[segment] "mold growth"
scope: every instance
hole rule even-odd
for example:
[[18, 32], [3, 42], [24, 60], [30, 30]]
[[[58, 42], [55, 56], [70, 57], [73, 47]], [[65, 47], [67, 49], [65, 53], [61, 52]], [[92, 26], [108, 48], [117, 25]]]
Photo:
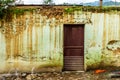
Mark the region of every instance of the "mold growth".
[[101, 49], [100, 45], [97, 45], [97, 44], [93, 42], [89, 47], [87, 50], [86, 59], [87, 60], [85, 60], [87, 65], [87, 69], [91, 69], [98, 68], [101, 62], [101, 57], [102, 53], [101, 55]]
[[34, 8], [26, 8], [28, 9], [24, 8], [20, 9], [22, 8], [10, 7], [6, 9], [0, 9], [0, 20], [5, 20], [7, 22], [11, 22], [12, 20], [13, 18], [14, 20], [14, 15], [17, 15], [18, 18], [20, 15], [24, 15], [24, 13], [28, 11], [29, 12], [33, 12]]

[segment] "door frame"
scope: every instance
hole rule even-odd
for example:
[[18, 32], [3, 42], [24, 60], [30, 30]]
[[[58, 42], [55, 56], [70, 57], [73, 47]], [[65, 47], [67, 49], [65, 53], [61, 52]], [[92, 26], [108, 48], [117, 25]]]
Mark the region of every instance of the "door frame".
[[70, 23], [66, 24], [67, 23], [63, 24], [63, 66], [62, 71], [64, 71], [64, 29], [65, 25], [70, 26], [68, 25], [74, 26], [74, 25], [76, 26], [80, 26], [84, 28], [84, 45], [83, 48], [84, 46], [83, 50], [84, 48], [83, 52], [84, 50], [83, 55], [83, 71], [79, 71], [79, 72], [83, 72], [86, 71], [85, 58], [85, 24], [82, 23], [78, 24], [72, 24]]

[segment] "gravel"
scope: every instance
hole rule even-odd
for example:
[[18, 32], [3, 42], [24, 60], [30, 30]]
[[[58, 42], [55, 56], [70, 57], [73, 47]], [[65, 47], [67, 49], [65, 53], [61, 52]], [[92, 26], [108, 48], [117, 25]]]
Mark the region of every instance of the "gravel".
[[66, 71], [64, 72], [48, 72], [34, 73], [19, 73], [21, 72], [18, 73], [0, 74], [0, 80], [120, 80], [120, 78], [110, 78], [112, 77], [108, 74], [112, 74], [110, 72], [106, 72], [97, 74], [94, 73], [94, 71], [80, 72]]

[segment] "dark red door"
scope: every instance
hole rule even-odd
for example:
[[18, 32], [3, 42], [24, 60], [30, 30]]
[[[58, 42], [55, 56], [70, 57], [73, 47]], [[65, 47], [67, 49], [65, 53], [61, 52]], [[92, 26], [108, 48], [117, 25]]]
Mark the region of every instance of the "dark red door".
[[83, 71], [84, 69], [84, 24], [64, 24], [64, 65], [63, 70], [68, 70], [79, 71]]

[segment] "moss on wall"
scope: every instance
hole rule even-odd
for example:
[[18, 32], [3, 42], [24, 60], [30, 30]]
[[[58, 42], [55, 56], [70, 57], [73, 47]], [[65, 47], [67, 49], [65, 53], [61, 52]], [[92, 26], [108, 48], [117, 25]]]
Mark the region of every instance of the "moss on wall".
[[93, 12], [104, 13], [108, 12], [106, 13], [113, 12], [120, 11], [120, 7], [102, 7], [102, 8], [94, 6], [82, 6], [78, 7], [77, 5], [77, 7], [73, 6], [75, 7], [66, 8], [64, 9], [66, 13], [71, 13], [75, 11], [86, 11], [84, 12], [88, 11], [86, 12]]
[[[85, 50], [85, 64], [87, 67], [87, 69], [92, 69], [99, 68], [107, 66], [116, 66], [119, 62], [118, 58], [120, 58], [120, 56], [113, 55], [114, 52], [108, 51], [106, 48], [106, 43], [112, 39], [120, 39], [119, 34], [119, 29], [120, 31], [119, 24], [119, 20], [120, 22], [119, 15], [117, 14], [111, 14], [113, 15], [107, 14], [105, 14], [111, 12], [115, 13], [120, 11], [120, 9], [118, 8], [108, 7], [104, 7], [103, 6], [102, 11], [97, 7], [87, 7], [81, 6], [83, 7], [75, 6], [66, 7], [46, 6], [38, 6], [40, 7], [30, 8], [32, 7], [24, 8], [12, 8], [8, 10], [2, 20], [0, 24], [1, 24], [1, 30], [4, 34], [6, 40], [0, 40], [2, 44], [4, 42], [2, 41], [6, 41], [7, 47], [5, 48], [7, 51], [8, 59], [9, 57], [10, 51], [13, 55], [12, 50], [12, 46], [10, 49], [10, 44], [14, 46], [15, 46], [19, 45], [24, 46], [20, 44], [22, 43], [26, 44], [23, 48], [26, 50], [26, 54], [29, 56], [31, 56], [30, 59], [35, 58], [34, 54], [34, 50], [33, 50], [29, 47], [25, 47], [27, 45], [28, 46], [32, 46], [33, 48], [34, 49], [38, 49], [35, 47], [39, 46], [38, 50], [39, 49], [43, 48], [47, 49], [46, 45], [50, 44], [50, 45], [54, 47], [53, 44], [55, 44], [55, 47], [61, 48], [62, 50], [62, 36], [63, 30], [62, 28], [64, 23], [77, 23], [74, 21], [78, 21], [81, 19], [86, 19], [89, 15], [87, 12], [91, 11], [90, 14], [90, 18], [89, 18], [92, 23], [93, 24], [86, 25], [89, 23], [86, 23], [85, 36], [86, 41], [85, 42]], [[63, 53], [61, 49], [61, 53], [56, 54], [52, 55], [52, 61], [46, 61], [44, 67], [62, 66], [62, 56]], [[48, 58], [44, 57], [48, 54], [41, 53], [43, 54], [42, 57], [44, 61]], [[36, 54], [39, 54], [39, 51], [36, 50]], [[20, 50], [24, 52], [24, 51], [21, 47]], [[1, 33], [2, 36], [0, 36], [3, 39], [3, 34]], [[15, 47], [16, 51], [19, 47]], [[56, 60], [56, 58], [57, 56], [59, 60]], [[13, 35], [13, 40], [9, 40], [12, 38]], [[2, 49], [0, 53], [3, 53]], [[39, 58], [37, 62], [40, 62]], [[97, 13], [101, 11], [102, 13]], [[54, 41], [51, 43], [49, 41]], [[31, 43], [35, 45], [29, 45], [31, 44]], [[31, 53], [27, 53], [28, 48], [28, 52], [30, 52]], [[4, 31], [2, 29], [6, 29]], [[18, 53], [17, 51], [14, 53]], [[93, 43], [90, 45], [88, 44]], [[55, 42], [57, 43], [53, 43], [53, 42]], [[48, 51], [45, 52], [48, 53]], [[28, 55], [28, 54], [32, 54], [30, 55]], [[39, 43], [40, 45], [37, 44]], [[51, 47], [50, 50], [52, 49]], [[53, 52], [54, 54], [54, 49]], [[24, 57], [26, 56], [21, 56]]]
[[32, 6], [34, 7], [28, 7], [30, 6], [22, 7], [21, 5], [21, 8], [17, 6], [13, 7], [9, 7], [8, 9], [3, 9], [0, 13], [0, 20], [6, 19], [4, 20], [9, 21], [11, 21], [13, 17], [14, 14], [20, 16], [18, 15], [23, 15], [24, 13], [28, 11], [30, 12], [37, 11], [39, 12], [40, 9], [41, 13], [41, 14], [47, 16], [49, 18], [56, 17], [57, 19], [62, 18], [63, 18], [63, 13], [73, 13], [75, 11], [91, 12], [106, 13], [112, 12], [115, 13], [117, 12], [117, 14], [119, 10], [120, 12], [120, 7], [103, 7], [101, 8], [93, 6], [66, 6], [68, 7], [64, 6], [58, 6], [60, 7], [54, 6], [42, 6], [36, 7]]
[[28, 11], [31, 12], [36, 9], [32, 8], [26, 8], [28, 9], [24, 8], [18, 8], [14, 7], [10, 7], [6, 9], [3, 9], [0, 13], [0, 20], [6, 20], [4, 21], [8, 22], [12, 21], [14, 15], [15, 15], [19, 16], [24, 14], [24, 13]]

